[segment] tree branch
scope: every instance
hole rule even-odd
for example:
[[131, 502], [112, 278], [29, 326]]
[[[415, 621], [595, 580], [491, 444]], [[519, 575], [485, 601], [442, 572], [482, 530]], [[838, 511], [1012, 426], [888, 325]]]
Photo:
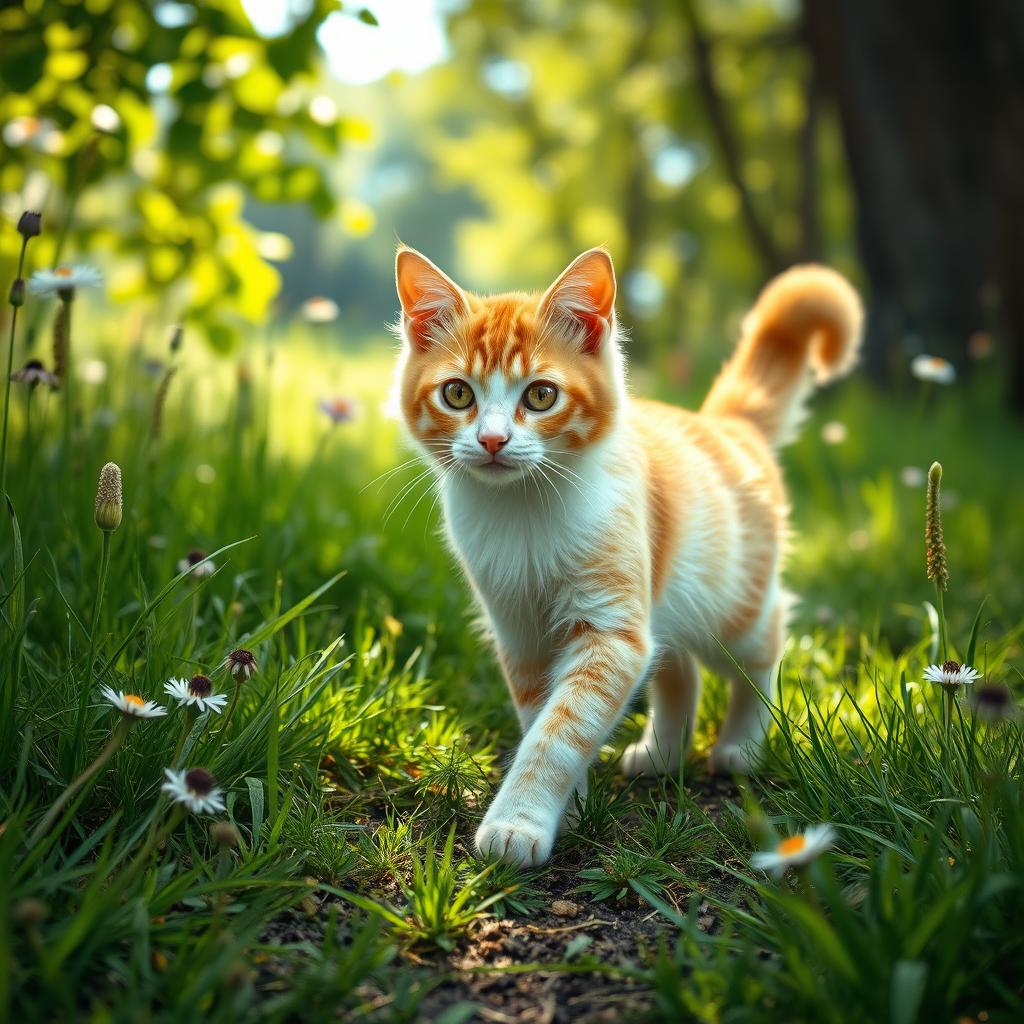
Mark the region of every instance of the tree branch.
[[739, 148], [734, 129], [714, 79], [711, 57], [711, 44], [705, 33], [696, 9], [695, 0], [683, 0], [682, 10], [690, 30], [692, 53], [697, 74], [697, 82], [712, 130], [725, 165], [726, 174], [739, 195], [742, 216], [751, 240], [768, 275], [774, 274], [783, 268], [785, 262], [766, 225], [762, 222], [754, 205], [751, 193], [743, 176]]
[[819, 165], [817, 150], [821, 87], [816, 60], [812, 60], [805, 87], [805, 98], [806, 112], [799, 138], [799, 150], [801, 174], [801, 187], [799, 203], [800, 221], [800, 258], [807, 260], [819, 259], [821, 252], [821, 240], [819, 206]]

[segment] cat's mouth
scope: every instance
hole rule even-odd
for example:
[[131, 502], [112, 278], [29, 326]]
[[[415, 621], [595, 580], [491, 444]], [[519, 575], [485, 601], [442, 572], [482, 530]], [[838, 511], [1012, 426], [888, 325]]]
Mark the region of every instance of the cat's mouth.
[[521, 474], [523, 467], [520, 463], [509, 462], [493, 456], [490, 460], [483, 460], [473, 463], [472, 468], [475, 475], [482, 479], [486, 479], [493, 482], [503, 482], [514, 478]]

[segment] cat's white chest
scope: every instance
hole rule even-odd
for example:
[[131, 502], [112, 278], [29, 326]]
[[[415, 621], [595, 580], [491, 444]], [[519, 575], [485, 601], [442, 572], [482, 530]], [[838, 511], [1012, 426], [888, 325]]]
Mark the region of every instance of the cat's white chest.
[[516, 624], [529, 633], [544, 635], [548, 610], [555, 604], [563, 605], [566, 590], [572, 590], [578, 570], [601, 543], [617, 505], [623, 500], [621, 482], [614, 481], [597, 460], [572, 483], [522, 481], [496, 488], [465, 480], [454, 482], [444, 490], [443, 500], [448, 536], [496, 627]]

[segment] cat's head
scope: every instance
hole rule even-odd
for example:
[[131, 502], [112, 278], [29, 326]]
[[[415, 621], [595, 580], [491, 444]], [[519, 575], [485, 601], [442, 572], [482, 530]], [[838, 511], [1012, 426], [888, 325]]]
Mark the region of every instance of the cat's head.
[[482, 298], [466, 292], [419, 252], [402, 246], [397, 254], [396, 277], [402, 312], [400, 325], [404, 345], [396, 382], [401, 413], [414, 439], [441, 468], [460, 468], [473, 478], [497, 485], [556, 470], [607, 437], [614, 427], [624, 396], [623, 366], [617, 340], [614, 306], [616, 287], [612, 261], [604, 249], [592, 249], [579, 256], [543, 294], [512, 293]]

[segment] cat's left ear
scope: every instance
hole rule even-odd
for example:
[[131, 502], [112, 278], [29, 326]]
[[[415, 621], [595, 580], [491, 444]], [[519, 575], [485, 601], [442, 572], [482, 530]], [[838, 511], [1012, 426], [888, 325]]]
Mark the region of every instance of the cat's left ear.
[[543, 296], [538, 309], [541, 319], [551, 322], [586, 353], [596, 353], [611, 335], [616, 291], [616, 281], [611, 257], [604, 248], [594, 248], [583, 253], [568, 266]]
[[436, 337], [469, 312], [468, 300], [462, 289], [427, 258], [415, 250], [401, 245], [396, 255], [396, 285], [403, 312], [403, 321], [410, 339], [420, 350], [427, 350]]

